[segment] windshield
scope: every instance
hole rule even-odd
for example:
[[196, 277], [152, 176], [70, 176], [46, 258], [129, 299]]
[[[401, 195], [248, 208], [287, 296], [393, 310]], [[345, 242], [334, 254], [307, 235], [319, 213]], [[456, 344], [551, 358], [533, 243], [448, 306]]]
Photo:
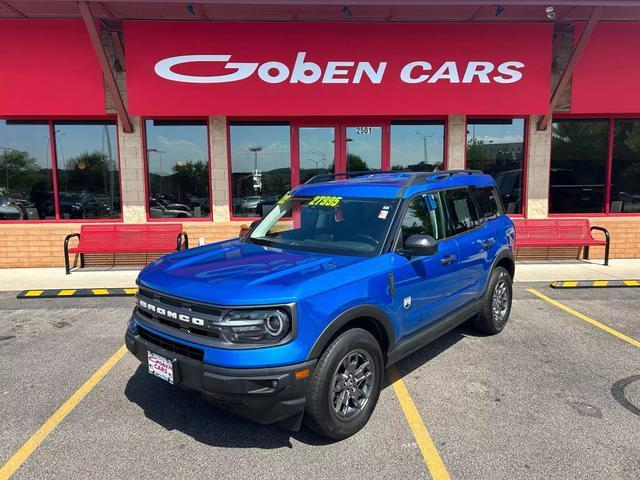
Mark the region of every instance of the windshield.
[[[371, 255], [377, 253], [383, 245], [397, 205], [397, 201], [386, 199], [373, 199], [347, 198], [334, 196], [296, 197], [285, 195], [272, 210], [254, 229], [249, 236], [248, 240], [253, 243], [282, 248], [289, 248], [322, 253], [331, 253], [349, 255]], [[280, 222], [284, 217], [291, 217], [291, 222]]]

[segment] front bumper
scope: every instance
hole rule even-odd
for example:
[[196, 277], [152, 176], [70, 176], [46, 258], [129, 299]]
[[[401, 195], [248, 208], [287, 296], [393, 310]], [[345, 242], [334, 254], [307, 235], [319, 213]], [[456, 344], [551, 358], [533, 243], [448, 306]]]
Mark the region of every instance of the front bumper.
[[[280, 367], [242, 369], [217, 367], [169, 350], [144, 338], [128, 329], [125, 336], [125, 342], [128, 349], [144, 364], [148, 363], [147, 354], [149, 350], [170, 359], [174, 360], [174, 369], [175, 383], [182, 387], [201, 392], [205, 398], [220, 407], [261, 424], [281, 423], [285, 426], [295, 430], [299, 429], [305, 406], [309, 379], [317, 360]], [[309, 374], [303, 378], [297, 379], [295, 373], [309, 369]]]

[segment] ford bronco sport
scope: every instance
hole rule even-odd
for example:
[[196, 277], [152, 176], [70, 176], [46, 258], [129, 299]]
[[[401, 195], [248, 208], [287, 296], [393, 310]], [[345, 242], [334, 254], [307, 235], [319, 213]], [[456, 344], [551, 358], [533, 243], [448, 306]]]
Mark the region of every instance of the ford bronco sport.
[[126, 346], [155, 375], [171, 383], [201, 392], [207, 400], [260, 423], [279, 423], [290, 429], [299, 429], [303, 420], [316, 432], [332, 439], [344, 439], [365, 426], [378, 400], [385, 368], [467, 320], [484, 333], [495, 334], [503, 329], [509, 317], [512, 295], [514, 227], [504, 211], [492, 177], [471, 170], [427, 173], [385, 172], [317, 177], [285, 194], [262, 220], [255, 222], [245, 237], [170, 254], [150, 264], [139, 274], [137, 302], [126, 332]]

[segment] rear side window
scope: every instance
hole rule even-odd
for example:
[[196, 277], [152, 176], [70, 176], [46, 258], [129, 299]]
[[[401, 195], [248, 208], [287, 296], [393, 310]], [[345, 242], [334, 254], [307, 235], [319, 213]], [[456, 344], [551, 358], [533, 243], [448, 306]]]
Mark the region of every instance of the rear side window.
[[397, 247], [402, 248], [406, 239], [415, 234], [423, 234], [432, 236], [436, 240], [440, 240], [446, 236], [444, 209], [442, 201], [441, 193], [436, 192], [418, 196], [411, 200], [405, 213], [403, 219], [401, 226], [400, 236]]
[[502, 214], [501, 208], [499, 203], [497, 191], [494, 187], [488, 187], [484, 188], [473, 189], [474, 196], [479, 210], [479, 214], [481, 218], [492, 219], [497, 217]]
[[449, 190], [444, 191], [444, 195], [447, 212], [447, 228], [449, 236], [456, 235], [479, 226], [480, 222], [478, 213], [475, 204], [470, 195], [469, 190], [465, 188]]

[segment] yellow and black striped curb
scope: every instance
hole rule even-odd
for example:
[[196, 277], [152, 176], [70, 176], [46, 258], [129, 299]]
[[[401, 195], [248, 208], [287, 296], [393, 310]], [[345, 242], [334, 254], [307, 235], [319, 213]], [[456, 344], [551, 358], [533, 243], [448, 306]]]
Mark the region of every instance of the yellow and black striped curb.
[[640, 280], [567, 280], [565, 281], [555, 281], [550, 283], [550, 287], [555, 289], [596, 288], [617, 288], [640, 287]]
[[76, 298], [99, 297], [116, 297], [131, 296], [137, 294], [137, 288], [95, 288], [93, 289], [55, 289], [27, 290], [21, 291], [17, 296], [18, 299], [43, 298]]

